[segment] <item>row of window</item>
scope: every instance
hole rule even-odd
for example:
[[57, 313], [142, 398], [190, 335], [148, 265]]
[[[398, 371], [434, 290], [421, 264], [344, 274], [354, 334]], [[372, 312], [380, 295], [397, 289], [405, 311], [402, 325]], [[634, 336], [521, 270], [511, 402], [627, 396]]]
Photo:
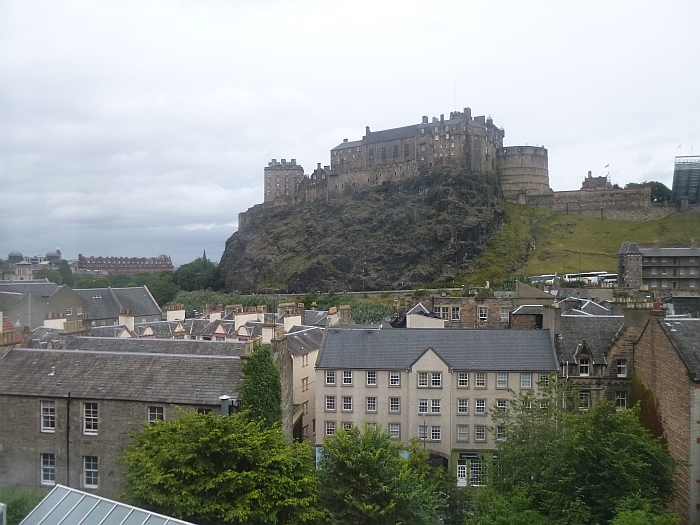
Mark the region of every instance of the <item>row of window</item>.
[[[98, 435], [99, 427], [99, 410], [98, 403], [94, 402], [84, 402], [82, 405], [82, 433], [85, 435]], [[41, 406], [40, 429], [42, 433], [54, 433], [56, 429], [56, 402], [52, 400], [41, 400]], [[159, 420], [164, 420], [164, 408], [160, 406], [147, 406], [147, 421], [152, 424]], [[200, 409], [201, 412], [207, 411], [211, 412], [211, 409]]]
[[[579, 376], [585, 377], [590, 375], [591, 371], [591, 363], [589, 358], [578, 358], [578, 366]], [[617, 377], [627, 377], [627, 359], [616, 359], [616, 373]]]
[[[99, 460], [97, 456], [82, 456], [82, 484], [83, 488], [97, 489], [99, 485]], [[53, 453], [40, 453], [40, 479], [42, 485], [55, 485], [56, 481], [56, 455]]]
[[[442, 372], [417, 372], [417, 387], [422, 388], [442, 388], [443, 384]], [[474, 382], [476, 388], [487, 388], [487, 372], [474, 372]], [[520, 373], [520, 388], [533, 388], [533, 373]], [[501, 372], [496, 374], [496, 388], [508, 388], [509, 373]], [[365, 376], [365, 385], [370, 386], [377, 386], [378, 376], [378, 371], [366, 371]], [[457, 372], [457, 387], [469, 387], [469, 372]], [[401, 386], [401, 372], [389, 372], [388, 380], [390, 386], [396, 387]], [[353, 385], [353, 370], [343, 370], [341, 384], [348, 386]], [[337, 378], [335, 370], [326, 370], [325, 385], [336, 385]], [[548, 374], [539, 374], [539, 382], [541, 386], [546, 386], [550, 383]]]
[[[438, 442], [442, 440], [443, 434], [443, 427], [440, 425], [418, 425], [417, 432], [417, 437], [422, 440]], [[458, 424], [455, 428], [457, 441], [464, 442], [469, 442], [471, 438], [470, 429], [470, 425], [466, 424]], [[473, 429], [473, 440], [477, 442], [487, 442], [489, 429], [484, 425], [475, 425]], [[391, 438], [396, 439], [401, 439], [401, 423], [389, 423], [387, 429]], [[325, 436], [331, 436], [335, 435], [337, 429], [337, 425], [336, 421], [325, 421]], [[505, 440], [506, 436], [505, 427], [497, 425], [493, 431], [496, 440]], [[349, 430], [353, 428], [353, 422], [341, 422], [341, 428], [345, 430]], [[377, 426], [373, 423], [367, 423], [366, 426]]]
[[[656, 279], [652, 279], [648, 282], [651, 288], [659, 288], [659, 281]], [[690, 279], [686, 282], [689, 288], [696, 288], [696, 279]], [[669, 288], [669, 284], [666, 279], [662, 279], [660, 288]], [[679, 287], [677, 281], [671, 281], [671, 288], [675, 289]]]
[[[435, 311], [442, 319], [456, 321], [461, 320], [460, 307], [452, 306], [436, 306]], [[488, 311], [488, 307], [482, 306], [477, 308], [478, 323], [484, 323], [488, 322], [489, 315]], [[500, 323], [508, 323], [509, 319], [510, 309], [506, 307], [502, 307], [500, 310]]]
[[[658, 260], [662, 263], [669, 263], [674, 265], [681, 264], [681, 262], [684, 258], [688, 264], [695, 264], [696, 262], [695, 257], [689, 257], [685, 258], [677, 257], [660, 257]], [[657, 262], [657, 257], [644, 257], [643, 261], [645, 265], [646, 264], [653, 264]]]
[[[684, 276], [686, 267], [680, 267], [679, 269], [673, 268], [671, 274], [674, 276]], [[696, 275], [696, 267], [688, 267], [688, 275]], [[662, 267], [660, 270], [660, 275], [668, 275], [668, 271], [666, 267]], [[653, 277], [659, 273], [656, 267], [652, 267], [650, 272]]]

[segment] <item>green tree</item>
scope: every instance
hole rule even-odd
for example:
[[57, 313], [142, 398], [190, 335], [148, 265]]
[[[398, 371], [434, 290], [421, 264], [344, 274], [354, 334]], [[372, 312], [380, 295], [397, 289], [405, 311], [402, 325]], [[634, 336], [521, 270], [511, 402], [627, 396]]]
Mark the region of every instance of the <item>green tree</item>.
[[71, 270], [70, 266], [66, 260], [62, 259], [59, 264], [58, 272], [60, 273], [62, 280], [62, 284], [67, 285], [72, 288], [75, 282], [75, 277]]
[[75, 288], [79, 289], [94, 288], [105, 288], [111, 286], [109, 279], [105, 277], [97, 277], [89, 275], [80, 275], [76, 280], [75, 284]]
[[224, 289], [225, 285], [225, 281], [220, 267], [204, 257], [200, 257], [189, 263], [180, 266], [175, 272], [174, 278], [175, 282], [181, 289], [186, 291], [205, 290], [210, 289], [215, 291]]
[[[622, 501], [636, 494], [656, 509], [662, 508], [672, 497], [674, 461], [664, 448], [640, 424], [637, 408], [618, 412], [612, 403], [604, 399], [597, 402], [593, 408], [585, 412], [577, 410], [567, 411], [562, 408], [562, 400], [567, 399], [569, 407], [576, 397], [568, 385], [553, 385], [542, 393], [516, 397], [507, 412], [495, 410], [491, 413], [495, 423], [506, 431], [507, 440], [499, 441], [495, 465], [491, 470], [494, 484], [503, 494], [511, 493], [516, 487], [525, 487], [535, 509], [559, 522], [585, 523], [589, 520], [593, 523], [606, 522], [613, 518], [615, 510]], [[581, 520], [570, 521], [573, 514], [581, 514]]]
[[172, 301], [179, 290], [178, 286], [174, 282], [174, 278], [172, 272], [161, 272], [157, 273], [148, 274], [148, 278], [145, 284], [159, 305], [164, 305]]
[[18, 525], [45, 496], [46, 492], [40, 489], [36, 489], [22, 488], [14, 486], [5, 486], [0, 489], [0, 502], [7, 504], [7, 525]]
[[480, 488], [474, 491], [473, 514], [466, 516], [465, 525], [550, 525], [551, 521], [530, 508], [532, 502], [523, 488], [519, 487], [506, 496], [491, 488]]
[[656, 181], [646, 181], [642, 183], [629, 183], [625, 185], [624, 189], [638, 189], [647, 186], [651, 186], [651, 198], [653, 202], [664, 202], [670, 199], [671, 195], [671, 190], [667, 186], [660, 182]]
[[269, 427], [281, 423], [282, 415], [281, 402], [282, 396], [280, 374], [278, 369], [273, 361], [269, 351], [266, 346], [256, 346], [252, 354], [245, 363], [244, 377], [239, 389], [241, 406], [252, 419], [259, 421]]
[[617, 513], [614, 518], [610, 521], [610, 525], [680, 525], [680, 519], [671, 513], [666, 513], [660, 514], [653, 509], [650, 503], [637, 495], [627, 498], [618, 506]]
[[203, 525], [238, 524], [294, 524], [314, 522], [321, 514], [316, 505], [317, 479], [312, 453], [306, 443], [289, 444], [279, 428], [269, 428], [240, 414], [225, 416], [181, 412], [179, 419], [161, 422], [146, 428], [127, 449], [122, 459], [126, 466], [124, 498], [128, 503]]
[[51, 282], [55, 283], [59, 285], [63, 284], [62, 274], [57, 270], [52, 269], [48, 268], [43, 268], [34, 275], [38, 279], [47, 279]]
[[329, 516], [330, 523], [335, 525], [414, 524], [434, 523], [442, 504], [438, 492], [430, 481], [430, 474], [421, 447], [413, 445], [408, 459], [402, 458], [403, 446], [391, 441], [389, 435], [371, 425], [362, 432], [356, 427], [349, 430], [340, 430], [331, 438], [326, 438], [320, 462], [319, 500]]

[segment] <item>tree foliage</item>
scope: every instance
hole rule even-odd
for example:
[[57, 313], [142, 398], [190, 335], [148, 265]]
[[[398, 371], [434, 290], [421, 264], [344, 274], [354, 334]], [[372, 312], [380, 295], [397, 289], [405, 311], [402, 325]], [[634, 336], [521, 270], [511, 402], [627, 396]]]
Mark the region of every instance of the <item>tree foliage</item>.
[[553, 385], [543, 393], [518, 396], [506, 412], [494, 410], [492, 415], [496, 425], [505, 427], [507, 439], [498, 443], [498, 451], [492, 471], [493, 485], [506, 495], [518, 487], [525, 487], [535, 509], [561, 523], [601, 523], [612, 519], [618, 505], [627, 498], [637, 495], [656, 510], [662, 508], [672, 497], [674, 461], [664, 448], [641, 425], [637, 408], [618, 412], [610, 401], [602, 399], [589, 411], [563, 410], [561, 401], [567, 398], [569, 407], [576, 397], [568, 385]]
[[624, 189], [639, 189], [647, 186], [651, 186], [651, 198], [653, 202], [665, 202], [669, 200], [672, 192], [667, 186], [660, 182], [656, 181], [646, 181], [642, 183], [629, 183], [625, 185]]
[[203, 290], [211, 289], [212, 291], [223, 290], [225, 286], [225, 282], [220, 266], [203, 257], [200, 257], [189, 263], [180, 266], [175, 272], [174, 279], [179, 288], [186, 291]]
[[252, 354], [246, 362], [244, 370], [244, 378], [239, 388], [240, 400], [242, 407], [251, 418], [258, 421], [269, 427], [281, 423], [282, 415], [281, 400], [282, 396], [280, 374], [278, 369], [273, 361], [269, 351], [266, 346], [256, 346]]
[[18, 525], [45, 496], [46, 491], [39, 489], [22, 488], [8, 485], [0, 488], [0, 502], [7, 504], [7, 521], [6, 525]]
[[58, 270], [47, 268], [43, 268], [35, 274], [35, 279], [47, 279], [51, 282], [59, 285], [63, 284], [63, 278], [61, 274]]
[[236, 524], [293, 524], [313, 522], [321, 515], [316, 504], [317, 477], [311, 452], [306, 444], [289, 444], [279, 428], [268, 428], [239, 414], [223, 416], [182, 412], [179, 419], [161, 422], [146, 428], [127, 449], [122, 459], [128, 468], [124, 478], [125, 486], [124, 499], [132, 504], [203, 525]]
[[365, 299], [361, 299], [342, 294], [336, 294], [332, 293], [320, 295], [313, 292], [307, 292], [301, 299], [307, 309], [312, 309], [312, 303], [316, 303], [315, 307], [320, 310], [328, 310], [332, 307], [338, 307], [342, 305], [350, 305], [354, 321], [359, 324], [368, 324], [377, 323], [386, 317], [392, 314], [393, 308], [380, 300]]
[[59, 264], [58, 272], [60, 273], [62, 279], [62, 283], [71, 287], [75, 284], [75, 277], [71, 270], [71, 269], [68, 263], [65, 259], [62, 259]]
[[536, 511], [531, 509], [531, 500], [522, 487], [516, 487], [510, 494], [504, 495], [491, 488], [480, 488], [474, 492], [473, 509], [473, 514], [468, 516], [464, 523], [468, 525], [548, 525], [552, 522]]
[[430, 480], [429, 468], [425, 462], [424, 451], [417, 445], [412, 446], [408, 460], [402, 457], [402, 446], [391, 441], [389, 435], [371, 425], [362, 432], [356, 427], [349, 430], [340, 430], [331, 438], [326, 438], [320, 461], [319, 501], [328, 514], [330, 523], [335, 525], [414, 524], [435, 523], [436, 514], [441, 507], [440, 497]]

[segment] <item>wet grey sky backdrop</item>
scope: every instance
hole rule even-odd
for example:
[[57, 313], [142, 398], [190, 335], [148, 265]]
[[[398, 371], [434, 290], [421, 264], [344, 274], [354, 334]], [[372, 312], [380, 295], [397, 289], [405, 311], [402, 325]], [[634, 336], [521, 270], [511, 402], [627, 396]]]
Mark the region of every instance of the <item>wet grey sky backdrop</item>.
[[178, 266], [206, 252], [210, 259], [219, 260], [226, 240], [236, 229], [238, 213], [263, 200], [262, 169], [271, 158], [296, 158], [309, 174], [318, 162], [329, 165], [329, 150], [344, 139], [361, 139], [367, 124], [374, 130], [402, 126], [468, 106], [475, 115], [489, 115], [506, 130], [505, 145], [538, 144], [549, 148], [550, 183], [554, 190], [577, 189], [589, 169], [597, 176], [609, 172], [613, 182], [659, 180], [671, 186], [674, 155], [700, 153], [700, 3], [695, 0], [637, 1], [378, 1], [129, 1], [107, 2], [4, 0], [0, 6], [0, 258], [15, 250], [40, 255], [59, 246], [67, 259], [84, 255], [147, 256], [170, 254]]

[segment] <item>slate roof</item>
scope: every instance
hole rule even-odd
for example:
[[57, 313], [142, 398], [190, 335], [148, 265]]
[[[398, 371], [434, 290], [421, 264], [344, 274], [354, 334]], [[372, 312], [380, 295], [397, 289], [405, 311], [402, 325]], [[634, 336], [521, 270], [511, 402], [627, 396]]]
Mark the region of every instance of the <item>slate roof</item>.
[[580, 300], [577, 305], [577, 309], [583, 312], [594, 315], [612, 315], [612, 311], [609, 309], [604, 307], [593, 301], [589, 300]]
[[0, 311], [8, 312], [16, 304], [21, 301], [22, 297], [22, 293], [8, 292], [0, 291]]
[[245, 351], [244, 343], [231, 342], [206, 341], [190, 339], [161, 339], [137, 338], [89, 337], [67, 336], [65, 348], [69, 350], [78, 350], [147, 353], [161, 353], [191, 355], [234, 356], [242, 356]]
[[58, 348], [61, 330], [56, 328], [50, 328], [41, 326], [43, 327], [38, 327], [31, 331], [31, 346], [34, 348], [46, 348], [48, 343], [52, 343], [54, 348]]
[[239, 356], [188, 355], [178, 354], [69, 350], [53, 350], [12, 348], [0, 360], [0, 394], [9, 395], [65, 397], [70, 393], [73, 398], [101, 399], [198, 405], [218, 405], [220, 395], [236, 395], [241, 374], [241, 361]]
[[561, 351], [562, 361], [572, 363], [577, 362], [575, 356], [577, 350], [584, 340], [591, 353], [593, 364], [606, 364], [605, 351], [624, 324], [624, 316], [612, 316], [568, 315], [568, 313], [561, 316], [561, 337], [558, 344]]
[[453, 329], [410, 329], [398, 330], [360, 329], [332, 329], [327, 330], [326, 339], [317, 363], [317, 369], [354, 369], [409, 370], [414, 362], [430, 347], [454, 370], [542, 371], [557, 370], [555, 351], [551, 342], [549, 330], [475, 330]]
[[362, 140], [357, 140], [359, 141], [354, 141], [344, 142], [333, 148], [332, 149], [331, 151], [345, 149], [353, 147], [358, 147], [362, 145]]
[[56, 485], [46, 497], [22, 520], [21, 525], [37, 525], [41, 524], [60, 525], [73, 525], [77, 524], [86, 525], [123, 525], [127, 523], [133, 523], [155, 525], [193, 525], [187, 522], [148, 511], [60, 485]]
[[419, 125], [412, 125], [377, 131], [372, 131], [364, 137], [363, 142], [366, 144], [410, 138], [414, 137], [419, 129]]
[[86, 301], [89, 314], [91, 319], [110, 319], [119, 317], [120, 310], [124, 308], [132, 311], [134, 317], [155, 316], [161, 316], [161, 310], [145, 286], [140, 287], [77, 289], [73, 290]]
[[303, 355], [315, 350], [320, 349], [324, 333], [324, 330], [318, 327], [302, 326], [295, 326], [286, 334], [287, 348], [290, 354], [295, 355]]
[[49, 282], [37, 282], [13, 281], [11, 282], [5, 281], [0, 284], [0, 291], [20, 293], [30, 293], [43, 298], [49, 298], [59, 287], [59, 285]]
[[674, 248], [640, 248], [641, 253], [645, 256], [653, 256], [657, 257], [661, 256], [672, 257], [700, 257], [700, 248], [694, 248], [676, 247]]
[[700, 381], [700, 319], [689, 319], [659, 319], [658, 322], [679, 354], [685, 365], [693, 377], [694, 381]]
[[413, 314], [422, 314], [430, 316], [431, 312], [422, 304], [424, 303], [420, 302], [415, 305], [409, 310], [407, 311], [406, 315]]
[[544, 315], [544, 306], [538, 305], [521, 305], [512, 311], [510, 315]]
[[641, 252], [637, 243], [626, 241], [625, 240], [622, 244], [618, 253], [618, 255], [641, 254]]
[[325, 327], [328, 314], [328, 311], [310, 310], [305, 310], [305, 314], [304, 321], [306, 326], [316, 326]]

